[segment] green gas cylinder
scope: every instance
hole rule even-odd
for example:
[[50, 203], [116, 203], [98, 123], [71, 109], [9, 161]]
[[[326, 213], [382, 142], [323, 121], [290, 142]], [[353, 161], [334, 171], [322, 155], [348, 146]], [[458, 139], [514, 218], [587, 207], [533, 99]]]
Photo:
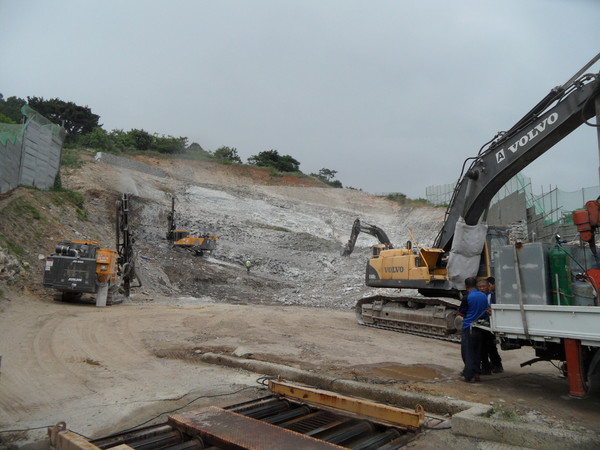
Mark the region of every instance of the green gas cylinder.
[[550, 273], [552, 293], [552, 305], [573, 305], [573, 297], [574, 297], [571, 279], [571, 273], [568, 255], [561, 247], [557, 246], [549, 252], [549, 257]]

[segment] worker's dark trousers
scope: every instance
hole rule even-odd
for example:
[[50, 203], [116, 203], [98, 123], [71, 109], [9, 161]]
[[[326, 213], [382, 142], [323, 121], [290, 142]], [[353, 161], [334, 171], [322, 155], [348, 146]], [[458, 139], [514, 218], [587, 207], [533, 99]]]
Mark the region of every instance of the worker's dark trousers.
[[486, 330], [481, 330], [482, 337], [481, 350], [481, 366], [482, 372], [487, 372], [502, 366], [502, 361], [497, 349], [496, 345], [495, 336], [493, 333]]
[[461, 352], [465, 366], [463, 374], [466, 380], [471, 380], [476, 375], [480, 375], [481, 355], [481, 346], [482, 340], [480, 328], [468, 327], [462, 329], [461, 344]]

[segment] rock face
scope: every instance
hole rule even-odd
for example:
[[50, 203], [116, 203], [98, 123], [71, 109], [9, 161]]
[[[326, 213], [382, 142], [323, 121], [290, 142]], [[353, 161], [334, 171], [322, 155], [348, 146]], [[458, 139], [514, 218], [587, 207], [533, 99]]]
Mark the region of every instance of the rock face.
[[8, 254], [6, 250], [0, 248], [0, 282], [7, 283], [16, 282], [18, 277], [22, 277], [27, 269], [29, 268], [29, 263]]
[[[318, 182], [300, 178], [283, 180], [252, 168], [179, 160], [161, 160], [137, 157], [135, 162], [115, 157], [106, 162], [92, 160], [80, 168], [63, 173], [63, 186], [84, 193], [87, 221], [80, 221], [65, 213], [57, 214], [50, 205], [48, 213], [62, 218], [50, 233], [57, 242], [45, 242], [47, 255], [51, 252], [59, 239], [93, 239], [110, 248], [114, 245], [114, 200], [123, 192], [132, 192], [130, 221], [134, 232], [138, 254], [137, 268], [143, 287], [133, 290], [132, 301], [172, 301], [180, 296], [182, 302], [201, 301], [277, 304], [351, 308], [364, 293], [371, 292], [364, 285], [365, 266], [370, 254], [370, 246], [378, 242], [371, 235], [359, 235], [353, 255], [342, 257], [339, 253], [349, 236], [355, 218], [382, 227], [397, 247], [409, 239], [409, 228], [420, 245], [431, 245], [442, 223], [444, 208], [419, 208], [405, 207], [358, 190], [317, 187]], [[198, 236], [208, 232], [218, 236], [217, 249], [210, 255], [198, 257], [180, 248], [174, 248], [165, 240], [172, 195], [176, 197], [176, 226]], [[249, 274], [243, 265], [247, 258], [253, 263]], [[30, 254], [38, 255], [40, 248], [30, 248]]]

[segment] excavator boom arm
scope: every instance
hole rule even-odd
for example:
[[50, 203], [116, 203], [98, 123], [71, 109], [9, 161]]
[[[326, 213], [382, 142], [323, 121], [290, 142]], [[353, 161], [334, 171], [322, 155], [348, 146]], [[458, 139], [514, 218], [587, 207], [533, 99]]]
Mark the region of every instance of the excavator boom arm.
[[359, 219], [356, 219], [353, 225], [350, 238], [342, 251], [342, 256], [348, 256], [353, 252], [355, 244], [359, 234], [362, 232], [374, 236], [378, 239], [380, 243], [385, 245], [388, 248], [393, 248], [393, 247], [386, 233], [380, 228], [374, 225], [368, 224], [362, 224]]
[[476, 225], [494, 196], [506, 182], [565, 137], [596, 114], [600, 116], [600, 74], [586, 74], [567, 85], [555, 89], [514, 126], [507, 132], [497, 138], [475, 158], [456, 186], [450, 205], [446, 213], [446, 220], [435, 241], [434, 247], [449, 251], [451, 246], [457, 221], [462, 217], [468, 225]]

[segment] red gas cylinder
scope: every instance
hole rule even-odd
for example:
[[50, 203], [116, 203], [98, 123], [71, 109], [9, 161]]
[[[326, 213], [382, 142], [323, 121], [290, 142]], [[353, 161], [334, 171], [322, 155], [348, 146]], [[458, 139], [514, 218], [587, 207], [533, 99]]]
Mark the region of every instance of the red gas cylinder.
[[588, 270], [587, 270], [586, 274], [596, 293], [596, 297], [595, 302], [596, 306], [600, 306], [599, 292], [600, 294], [600, 269], [590, 269]]
[[590, 222], [590, 217], [589, 213], [587, 209], [581, 209], [573, 212], [573, 222], [576, 226], [582, 240], [587, 242], [591, 240], [593, 236], [592, 226]]

